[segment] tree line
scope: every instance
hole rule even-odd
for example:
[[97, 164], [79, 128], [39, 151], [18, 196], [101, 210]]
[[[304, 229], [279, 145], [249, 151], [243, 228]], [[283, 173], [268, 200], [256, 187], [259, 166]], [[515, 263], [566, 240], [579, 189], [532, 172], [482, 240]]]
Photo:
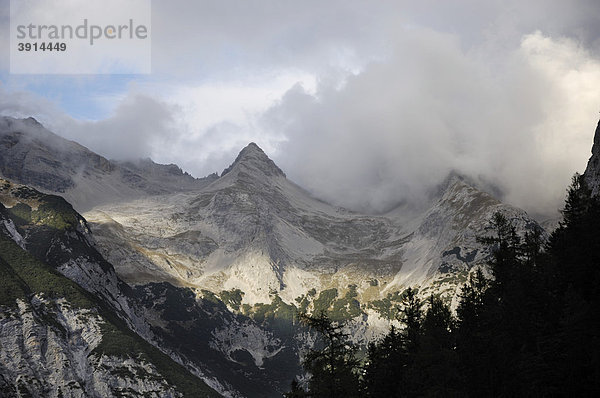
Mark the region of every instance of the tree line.
[[493, 255], [489, 264], [490, 277], [480, 269], [475, 270], [461, 290], [456, 315], [442, 299], [431, 295], [423, 304], [413, 289], [408, 289], [399, 317], [401, 328], [392, 327], [384, 337], [369, 344], [365, 359], [359, 360], [357, 347], [343, 330], [343, 325], [331, 321], [325, 312], [314, 315], [301, 314], [300, 319], [321, 336], [322, 345], [307, 352], [303, 360], [303, 368], [311, 378], [302, 385], [295, 379], [286, 397], [511, 397], [596, 396], [600, 390], [600, 199], [592, 195], [583, 176], [576, 174], [569, 188], [559, 227], [545, 241], [539, 228], [520, 236], [510, 221], [498, 212], [491, 221], [493, 234], [479, 239], [491, 246]]

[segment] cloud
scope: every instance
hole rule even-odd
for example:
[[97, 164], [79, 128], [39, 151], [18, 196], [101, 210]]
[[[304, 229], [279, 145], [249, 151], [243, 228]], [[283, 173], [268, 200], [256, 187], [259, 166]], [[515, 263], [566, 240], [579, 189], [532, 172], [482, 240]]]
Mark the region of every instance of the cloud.
[[127, 160], [151, 157], [154, 149], [169, 141], [177, 134], [175, 122], [173, 116], [177, 111], [176, 107], [147, 96], [137, 94], [130, 96], [122, 102], [111, 117], [100, 121], [84, 122], [65, 119], [61, 125], [54, 124], [54, 128], [67, 138], [75, 140], [99, 153], [114, 159]]
[[160, 83], [148, 84], [144, 86], [131, 85], [126, 93], [120, 96], [103, 96], [95, 99], [104, 103], [113, 101], [117, 104], [108, 117], [97, 120], [79, 120], [72, 117], [50, 100], [27, 91], [0, 86], [0, 114], [18, 117], [33, 116], [53, 131], [66, 138], [73, 140], [106, 157], [119, 160], [150, 157], [159, 162], [175, 163], [199, 176], [221, 171], [229, 165], [242, 147], [254, 140], [270, 152], [284, 138], [279, 134], [263, 134], [254, 124], [259, 115], [275, 103], [289, 88], [300, 82], [310, 91], [316, 86], [311, 75], [294, 73], [284, 73], [279, 75], [254, 76], [252, 81], [207, 83], [198, 85], [180, 86]]
[[452, 169], [493, 183], [503, 189], [506, 201], [536, 213], [551, 214], [559, 208], [572, 172], [583, 171], [589, 153], [600, 100], [600, 62], [573, 40], [549, 38], [538, 32], [524, 36], [518, 48], [504, 53], [503, 63], [489, 63], [485, 48], [465, 51], [455, 36], [422, 29], [412, 29], [397, 41], [393, 57], [383, 63], [373, 64], [352, 79], [340, 90], [322, 87], [315, 97], [298, 89], [290, 90], [278, 105], [270, 110], [263, 121], [268, 129], [283, 131], [288, 140], [278, 148], [282, 156], [279, 161], [290, 177], [328, 201], [354, 208], [379, 211], [388, 209], [403, 200], [418, 201]]
[[153, 2], [153, 68], [168, 76], [193, 76], [200, 80], [216, 76], [230, 77], [251, 71], [279, 70], [293, 68], [313, 73], [325, 73], [331, 69], [347, 69], [358, 68], [368, 60], [380, 55], [386, 42], [383, 32], [393, 25], [395, 13], [389, 12], [394, 7], [393, 2], [366, 2], [358, 0], [334, 0], [325, 2], [313, 0], [266, 0], [259, 2], [208, 1], [185, 1], [178, 0], [170, 2]]
[[109, 158], [122, 160], [143, 158], [153, 156], [156, 149], [162, 147], [178, 134], [177, 125], [174, 118], [178, 111], [175, 105], [165, 103], [154, 98], [137, 93], [131, 93], [121, 102], [110, 117], [97, 121], [83, 121], [72, 118], [52, 102], [44, 98], [25, 91], [8, 91], [0, 85], [0, 115], [22, 118], [33, 116], [47, 128], [63, 137], [77, 142], [100, 154]]
[[[20, 117], [28, 117], [34, 115], [41, 116], [39, 115], [58, 114], [62, 112], [55, 103], [30, 92], [21, 90], [8, 90], [0, 81], [0, 114], [4, 115]], [[41, 117], [45, 120], [47, 118]]]

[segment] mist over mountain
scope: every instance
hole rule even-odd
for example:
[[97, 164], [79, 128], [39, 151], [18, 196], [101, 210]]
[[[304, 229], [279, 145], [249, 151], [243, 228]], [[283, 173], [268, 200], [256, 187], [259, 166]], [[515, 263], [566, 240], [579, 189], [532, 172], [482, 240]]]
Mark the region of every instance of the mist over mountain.
[[[435, 2], [381, 1], [376, 4], [354, 1], [320, 4], [314, 1], [281, 4], [274, 10], [269, 2], [254, 7], [178, 0], [153, 6], [157, 34], [153, 42], [153, 76], [32, 77], [4, 73], [0, 87], [0, 115], [37, 118], [46, 127], [108, 159], [129, 160], [149, 157], [158, 163], [175, 164], [199, 178], [223, 170], [248, 142], [256, 142], [294, 181], [325, 201], [363, 212], [381, 213], [404, 201], [420, 202], [425, 191], [441, 183], [451, 169], [500, 187], [506, 201], [541, 219], [557, 215], [573, 169], [583, 173], [600, 96], [595, 88], [600, 82], [598, 3], [593, 0], [488, 1], [484, 3], [462, 0], [441, 4]], [[6, 17], [0, 23], [9, 31], [8, 0], [4, 0]], [[0, 38], [0, 46], [11, 47], [7, 35]], [[39, 9], [52, 13], [52, 6], [41, 2]], [[8, 60], [0, 61], [8, 69]]]
[[73, 203], [79, 211], [89, 209], [99, 204], [113, 201], [119, 198], [123, 200], [148, 195], [193, 189], [203, 186], [216, 177], [215, 175], [201, 179], [197, 179], [184, 172], [176, 165], [159, 165], [148, 159], [142, 159], [131, 161], [111, 161], [91, 151], [77, 143], [63, 138], [48, 130], [33, 118], [21, 119], [0, 117], [0, 172], [3, 176], [25, 184], [30, 184], [45, 191], [59, 193]]
[[[125, 377], [96, 376], [103, 380], [90, 385], [89, 376], [76, 372], [67, 364], [49, 378], [43, 369], [31, 364], [16, 373], [0, 366], [3, 386], [37, 396], [41, 390], [65, 391], [85, 385], [89, 396], [115, 394], [125, 388], [143, 393], [148, 387], [174, 396], [196, 384], [196, 390], [228, 396], [275, 397], [287, 391], [289, 380], [301, 376], [300, 359], [307, 350], [315, 348], [315, 336], [296, 320], [299, 313], [325, 313], [338, 322], [344, 322], [353, 344], [362, 347], [384, 335], [391, 325], [396, 325], [409, 286], [423, 298], [434, 294], [454, 309], [459, 304], [461, 287], [478, 270], [487, 269], [494, 252], [478, 238], [490, 234], [490, 220], [500, 213], [521, 237], [535, 233], [543, 240], [550, 236], [525, 211], [506, 204], [493, 195], [498, 189], [483, 179], [450, 171], [436, 188], [424, 190], [426, 199], [416, 206], [405, 201], [383, 215], [361, 213], [326, 203], [288, 179], [285, 172], [255, 143], [247, 144], [223, 173], [196, 180], [175, 165], [159, 165], [147, 158], [125, 162], [109, 161], [78, 144], [55, 135], [33, 119], [3, 118], [0, 131], [0, 172], [5, 179], [0, 182], [0, 236], [6, 249], [0, 260], [6, 278], [2, 312], [21, 320], [0, 330], [3, 346], [18, 356], [36, 356], [37, 345], [9, 340], [10, 330], [29, 330], [27, 314], [30, 307], [34, 314], [36, 336], [57, 346], [55, 354], [75, 359], [87, 352], [86, 374], [96, 374], [115, 366], [113, 342], [132, 337], [134, 351], [127, 351], [127, 373], [148, 372], [159, 385], [135, 384]], [[598, 129], [585, 177], [594, 191], [598, 189]], [[47, 321], [48, 317], [66, 317], [71, 333], [84, 336], [74, 345], [56, 334], [61, 327]], [[88, 309], [67, 313], [65, 305], [75, 308], [86, 294], [95, 317], [93, 330], [81, 329], [81, 319], [91, 316]], [[22, 272], [36, 270], [52, 282], [50, 291]], [[165, 370], [173, 360], [187, 370], [178, 377]], [[19, 183], [70, 198], [83, 215], [76, 213], [67, 201]], [[25, 387], [16, 380], [27, 375], [33, 387]], [[136, 362], [136, 349], [150, 359]]]
[[[0, 398], [144, 398], [469, 397], [594, 397], [600, 389], [600, 159], [600, 0], [440, 0], [164, 1], [0, 0], [0, 141]], [[55, 26], [66, 28], [82, 21], [88, 35], [102, 27], [99, 38], [64, 37], [57, 43], [40, 42]], [[38, 44], [27, 25], [39, 27]], [[133, 63], [119, 61], [142, 50]], [[121, 36], [121, 22], [128, 26], [129, 39]], [[138, 65], [144, 73], [120, 73]], [[30, 40], [22, 43], [22, 22]], [[111, 27], [118, 27], [116, 40], [110, 38]], [[89, 74], [70, 74], [84, 66]]]

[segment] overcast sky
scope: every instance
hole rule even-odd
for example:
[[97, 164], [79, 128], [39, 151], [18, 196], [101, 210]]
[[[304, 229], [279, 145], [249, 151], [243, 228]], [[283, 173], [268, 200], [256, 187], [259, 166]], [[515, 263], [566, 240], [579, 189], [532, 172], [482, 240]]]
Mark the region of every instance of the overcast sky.
[[323, 199], [356, 209], [382, 211], [405, 199], [416, 200], [453, 170], [493, 183], [503, 190], [506, 201], [533, 212], [551, 214], [560, 208], [572, 173], [585, 170], [600, 109], [600, 2], [593, 0], [482, 1], [478, 0], [400, 1], [284, 1], [152, 1], [152, 73], [148, 75], [10, 75], [8, 54], [9, 1], [0, 0], [0, 115], [34, 116], [60, 135], [72, 139], [109, 158], [150, 157], [159, 162], [176, 163], [197, 177], [222, 171], [249, 141], [257, 142], [293, 180]]

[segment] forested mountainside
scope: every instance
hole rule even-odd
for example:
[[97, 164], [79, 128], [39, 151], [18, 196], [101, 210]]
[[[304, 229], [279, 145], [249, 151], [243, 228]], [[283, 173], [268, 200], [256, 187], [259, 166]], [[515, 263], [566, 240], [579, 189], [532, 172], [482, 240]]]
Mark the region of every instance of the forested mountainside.
[[320, 335], [320, 344], [308, 352], [303, 362], [304, 369], [313, 375], [307, 383], [292, 382], [287, 398], [313, 396], [383, 397], [396, 396], [595, 396], [600, 389], [600, 311], [600, 197], [597, 193], [598, 181], [598, 157], [600, 133], [597, 128], [591, 157], [584, 175], [575, 174], [567, 195], [560, 225], [546, 241], [538, 229], [519, 237], [514, 224], [499, 212], [489, 221], [492, 228], [480, 241], [491, 246], [493, 255], [489, 263], [489, 276], [481, 268], [471, 274], [467, 283], [462, 287], [456, 312], [451, 311], [449, 305], [433, 294], [423, 301], [410, 289], [397, 318], [402, 322], [397, 329], [394, 325], [384, 337], [371, 343], [365, 359], [359, 359], [359, 350], [345, 330], [324, 312], [316, 316], [301, 315], [302, 320]]

